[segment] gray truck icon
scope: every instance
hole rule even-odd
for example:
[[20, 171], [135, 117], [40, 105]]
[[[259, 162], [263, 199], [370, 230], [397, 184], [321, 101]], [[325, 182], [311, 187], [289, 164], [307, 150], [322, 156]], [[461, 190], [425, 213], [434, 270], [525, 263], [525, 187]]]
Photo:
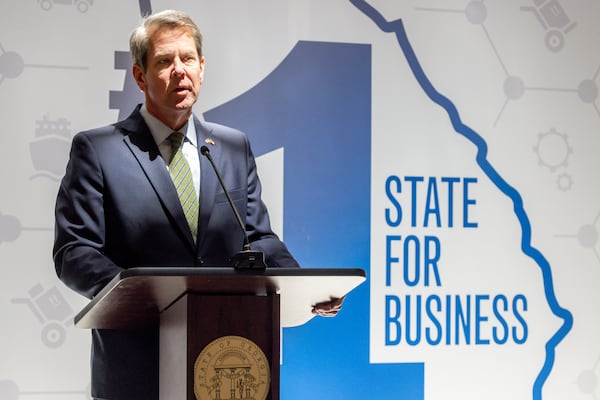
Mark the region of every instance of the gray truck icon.
[[46, 11], [50, 10], [54, 4], [69, 5], [73, 5], [82, 13], [87, 12], [90, 6], [93, 5], [93, 0], [38, 0], [42, 9]]
[[564, 45], [565, 40], [564, 35], [571, 31], [577, 25], [568, 16], [558, 1], [559, 0], [533, 0], [534, 6], [522, 6], [520, 10], [525, 11], [532, 12], [538, 20], [546, 32], [545, 37], [545, 43], [548, 49], [554, 52], [560, 51]]
[[55, 286], [45, 291], [41, 284], [37, 284], [28, 291], [29, 297], [23, 298], [15, 298], [10, 301], [14, 304], [24, 304], [28, 306], [32, 312], [43, 326], [41, 333], [41, 340], [47, 347], [54, 348], [60, 347], [64, 342], [66, 338], [66, 331], [65, 327], [72, 324], [73, 309]]

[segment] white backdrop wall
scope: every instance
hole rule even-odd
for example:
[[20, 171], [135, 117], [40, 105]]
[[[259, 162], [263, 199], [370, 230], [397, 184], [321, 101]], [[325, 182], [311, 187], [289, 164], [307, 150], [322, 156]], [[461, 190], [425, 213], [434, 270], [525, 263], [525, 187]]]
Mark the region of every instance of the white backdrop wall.
[[0, 0], [0, 316], [0, 399], [89, 399], [89, 332], [75, 328], [71, 320], [87, 301], [64, 287], [55, 276], [52, 259], [54, 198], [66, 163], [71, 138], [77, 131], [115, 122], [126, 115], [140, 97], [129, 76], [128, 35], [144, 13], [169, 8], [186, 10], [197, 20], [205, 36], [206, 74], [196, 114], [246, 130], [252, 140], [274, 226], [305, 267], [360, 267], [367, 271], [368, 281], [350, 295], [337, 319], [315, 319], [304, 326], [283, 331], [282, 400], [396, 398], [415, 400], [477, 399], [596, 400], [600, 355], [600, 289], [600, 192], [598, 180], [600, 141], [600, 24], [599, 0], [277, 0], [229, 1]]

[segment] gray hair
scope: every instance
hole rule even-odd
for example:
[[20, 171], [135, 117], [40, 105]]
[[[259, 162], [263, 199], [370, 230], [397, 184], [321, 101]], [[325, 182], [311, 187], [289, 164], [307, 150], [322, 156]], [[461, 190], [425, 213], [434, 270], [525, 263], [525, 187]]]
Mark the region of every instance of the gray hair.
[[202, 36], [198, 26], [189, 15], [183, 12], [174, 10], [165, 10], [150, 15], [144, 18], [140, 24], [132, 33], [130, 37], [130, 52], [133, 64], [141, 67], [145, 72], [147, 65], [147, 56], [149, 45], [149, 31], [156, 29], [166, 28], [170, 29], [183, 28], [187, 29], [193, 37], [195, 41], [199, 57], [202, 57]]

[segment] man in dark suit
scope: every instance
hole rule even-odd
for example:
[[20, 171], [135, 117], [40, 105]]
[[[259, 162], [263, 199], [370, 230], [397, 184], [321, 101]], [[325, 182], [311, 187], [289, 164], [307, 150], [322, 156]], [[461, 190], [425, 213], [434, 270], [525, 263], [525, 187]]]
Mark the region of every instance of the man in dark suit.
[[[264, 251], [267, 267], [299, 267], [297, 263], [271, 229], [266, 208], [261, 199], [261, 187], [249, 142], [243, 132], [197, 119], [192, 113], [203, 79], [205, 59], [202, 54], [202, 38], [197, 26], [188, 15], [176, 11], [165, 11], [150, 16], [132, 33], [130, 41], [134, 78], [145, 96], [145, 103], [137, 107], [127, 119], [115, 124], [79, 133], [74, 137], [69, 162], [57, 196], [54, 257], [57, 274], [66, 285], [92, 299], [112, 278], [125, 268], [140, 266], [225, 266], [232, 255], [242, 249], [243, 235], [208, 160], [198, 153], [201, 146], [207, 146], [244, 221], [252, 249]], [[135, 330], [92, 330], [92, 397], [99, 399], [124, 400], [153, 400], [158, 398], [158, 328]], [[171, 177], [178, 151], [184, 156], [186, 176], [190, 177], [187, 194], [193, 206], [182, 205], [175, 178]], [[324, 302], [313, 311], [325, 315], [336, 314], [341, 302]], [[184, 142], [174, 140], [173, 132], [181, 132]]]

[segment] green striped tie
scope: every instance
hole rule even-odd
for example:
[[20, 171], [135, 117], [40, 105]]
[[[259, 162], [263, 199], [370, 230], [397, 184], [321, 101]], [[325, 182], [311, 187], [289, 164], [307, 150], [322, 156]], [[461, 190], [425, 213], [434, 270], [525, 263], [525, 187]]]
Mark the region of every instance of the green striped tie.
[[199, 204], [194, 185], [190, 168], [188, 163], [182, 152], [182, 146], [184, 135], [179, 132], [173, 132], [169, 137], [172, 147], [174, 153], [168, 167], [170, 175], [176, 188], [184, 213], [194, 239], [196, 242], [198, 230], [198, 220]]

